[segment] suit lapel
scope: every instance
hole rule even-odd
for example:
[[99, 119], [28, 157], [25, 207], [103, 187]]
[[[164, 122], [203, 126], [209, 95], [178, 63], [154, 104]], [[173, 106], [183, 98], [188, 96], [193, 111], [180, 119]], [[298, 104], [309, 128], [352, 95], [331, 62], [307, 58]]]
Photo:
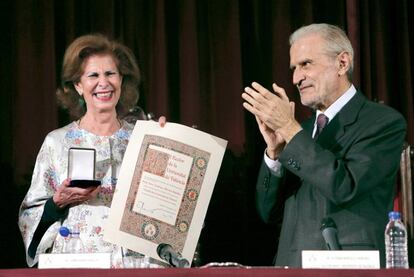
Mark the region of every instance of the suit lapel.
[[367, 99], [358, 91], [352, 99], [347, 103], [329, 123], [319, 136], [317, 140], [318, 144], [319, 144], [325, 148], [328, 149], [335, 145], [338, 140], [344, 135], [346, 127], [356, 122], [359, 112]]

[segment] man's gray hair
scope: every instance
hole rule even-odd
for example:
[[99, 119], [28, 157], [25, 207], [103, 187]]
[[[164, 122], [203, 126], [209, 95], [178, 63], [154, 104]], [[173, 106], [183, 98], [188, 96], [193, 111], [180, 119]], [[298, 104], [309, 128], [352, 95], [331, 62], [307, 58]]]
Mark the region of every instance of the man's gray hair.
[[344, 31], [340, 28], [334, 25], [323, 23], [318, 24], [313, 24], [301, 27], [291, 34], [289, 40], [290, 46], [299, 39], [315, 33], [319, 34], [324, 39], [325, 43], [325, 49], [328, 54], [335, 56], [342, 52], [347, 52], [350, 56], [350, 66], [347, 72], [347, 77], [351, 82], [352, 76], [354, 63], [353, 59], [354, 55], [354, 51], [351, 43]]

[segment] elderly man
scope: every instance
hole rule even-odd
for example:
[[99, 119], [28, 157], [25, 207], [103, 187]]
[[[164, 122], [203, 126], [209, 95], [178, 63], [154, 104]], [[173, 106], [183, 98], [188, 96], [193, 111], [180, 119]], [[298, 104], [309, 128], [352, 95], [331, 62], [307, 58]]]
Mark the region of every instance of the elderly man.
[[347, 250], [380, 250], [381, 266], [385, 265], [384, 240], [384, 231], [387, 221], [387, 213], [391, 210], [394, 196], [394, 183], [406, 130], [406, 122], [399, 113], [387, 106], [369, 101], [352, 85], [353, 57], [353, 48], [348, 38], [340, 28], [327, 24], [312, 24], [299, 29], [290, 36], [290, 66], [293, 72], [293, 82], [298, 88], [302, 104], [315, 110], [314, 116], [300, 125], [294, 116], [294, 105], [289, 100], [284, 89], [273, 83], [273, 93], [254, 81], [250, 87], [246, 87], [242, 95], [244, 108], [255, 115], [261, 133], [267, 145], [264, 160], [259, 174], [257, 186], [257, 206], [260, 215], [265, 222], [271, 222], [279, 219], [283, 212], [283, 219], [275, 265], [282, 266], [301, 267], [301, 250], [322, 250], [327, 248], [320, 229], [322, 220], [330, 217], [336, 224], [338, 232], [338, 241], [341, 248]]

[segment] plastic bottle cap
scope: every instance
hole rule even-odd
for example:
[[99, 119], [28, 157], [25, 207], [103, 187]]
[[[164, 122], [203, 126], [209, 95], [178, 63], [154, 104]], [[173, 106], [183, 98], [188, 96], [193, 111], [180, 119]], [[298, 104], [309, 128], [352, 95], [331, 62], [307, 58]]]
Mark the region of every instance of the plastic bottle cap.
[[396, 220], [401, 219], [401, 215], [400, 212], [392, 211], [390, 211], [388, 215], [389, 219]]
[[70, 233], [70, 231], [67, 227], [63, 226], [61, 228], [60, 226], [59, 233], [60, 235], [64, 237], [67, 237]]

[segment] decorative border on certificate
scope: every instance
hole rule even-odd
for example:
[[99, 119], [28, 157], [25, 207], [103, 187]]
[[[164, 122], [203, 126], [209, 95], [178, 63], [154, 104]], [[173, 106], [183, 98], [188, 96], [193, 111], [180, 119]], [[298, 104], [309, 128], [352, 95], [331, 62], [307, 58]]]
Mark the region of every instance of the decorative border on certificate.
[[145, 135], [139, 153], [120, 226], [120, 230], [135, 236], [158, 243], [167, 243], [175, 246], [178, 251], [182, 251], [197, 202], [198, 197], [210, 157], [210, 153], [183, 143], [163, 137], [152, 135]]

